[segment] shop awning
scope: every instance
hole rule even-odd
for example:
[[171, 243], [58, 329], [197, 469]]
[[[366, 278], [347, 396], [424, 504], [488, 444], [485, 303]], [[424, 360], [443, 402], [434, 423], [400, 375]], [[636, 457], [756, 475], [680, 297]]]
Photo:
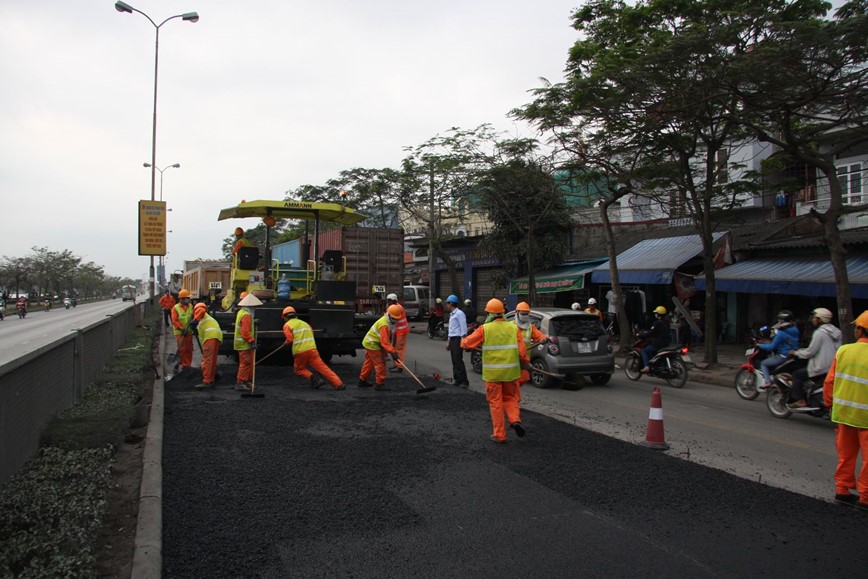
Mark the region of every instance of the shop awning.
[[[687, 235], [689, 236], [672, 237], [644, 240], [616, 256], [620, 283], [631, 284], [668, 284], [672, 283], [675, 270], [702, 252], [702, 243], [699, 235]], [[593, 283], [611, 283], [609, 263], [596, 267], [591, 277]], [[712, 234], [715, 242], [727, 232], [719, 232]]]
[[[730, 292], [780, 294], [835, 297], [836, 287], [832, 265], [828, 258], [818, 257], [801, 257], [799, 258], [762, 258], [743, 261], [715, 271], [715, 283], [717, 291]], [[868, 257], [859, 256], [846, 259], [852, 297], [857, 298], [868, 298]], [[695, 279], [696, 288], [702, 290], [706, 290], [706, 280], [702, 276]]]
[[[552, 269], [535, 272], [534, 281], [535, 288], [537, 293], [550, 293], [583, 289], [584, 285], [585, 275], [591, 272], [600, 264], [602, 260], [594, 260], [585, 262], [560, 266]], [[529, 290], [529, 276], [524, 276], [511, 281], [510, 288], [510, 294], [527, 294]]]

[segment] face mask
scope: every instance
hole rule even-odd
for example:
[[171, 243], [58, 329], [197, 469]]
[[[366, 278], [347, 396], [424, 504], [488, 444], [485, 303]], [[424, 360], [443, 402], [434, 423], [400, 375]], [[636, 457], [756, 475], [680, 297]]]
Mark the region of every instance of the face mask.
[[527, 323], [529, 319], [529, 313], [525, 312], [520, 312], [517, 314], [517, 318], [520, 322], [524, 323]]

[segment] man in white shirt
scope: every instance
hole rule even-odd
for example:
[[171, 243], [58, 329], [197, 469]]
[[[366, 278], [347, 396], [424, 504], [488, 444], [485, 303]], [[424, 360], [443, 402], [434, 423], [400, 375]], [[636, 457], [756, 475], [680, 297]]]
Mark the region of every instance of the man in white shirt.
[[465, 366], [463, 359], [463, 351], [460, 346], [461, 341], [467, 334], [467, 322], [465, 314], [459, 307], [459, 298], [453, 294], [448, 296], [446, 300], [446, 306], [449, 313], [448, 336], [446, 348], [450, 353], [453, 369], [453, 379], [456, 386], [464, 388], [470, 387]]

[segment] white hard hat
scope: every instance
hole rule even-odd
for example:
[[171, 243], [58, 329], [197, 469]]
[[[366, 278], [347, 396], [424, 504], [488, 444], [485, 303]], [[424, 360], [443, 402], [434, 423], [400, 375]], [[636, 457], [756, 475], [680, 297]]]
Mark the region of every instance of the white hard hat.
[[596, 305], [597, 301], [593, 298], [590, 298], [588, 301], [588, 305]]
[[397, 295], [395, 293], [391, 293], [386, 296], [387, 301], [388, 300], [397, 301], [398, 299]]

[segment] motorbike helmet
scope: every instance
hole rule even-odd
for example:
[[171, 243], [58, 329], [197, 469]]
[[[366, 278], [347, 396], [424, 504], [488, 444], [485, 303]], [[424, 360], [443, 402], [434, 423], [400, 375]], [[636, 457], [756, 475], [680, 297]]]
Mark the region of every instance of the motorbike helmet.
[[294, 317], [296, 316], [296, 312], [295, 308], [291, 306], [286, 306], [282, 311], [282, 317], [285, 318], [290, 317]]
[[665, 307], [661, 306], [657, 306], [653, 311], [655, 314], [660, 315], [666, 315], [667, 311]]
[[458, 305], [460, 301], [456, 295], [452, 294], [447, 297], [446, 302], [447, 304], [451, 304]]
[[777, 315], [777, 319], [781, 322], [792, 322], [796, 320], [792, 312], [788, 310], [781, 310]]
[[825, 308], [817, 308], [812, 311], [812, 316], [816, 317], [823, 323], [828, 323], [832, 320], [833, 315], [831, 311]]
[[465, 298], [464, 303], [466, 306], [470, 306], [472, 302], [470, 299], [466, 299]]
[[387, 307], [387, 312], [388, 316], [394, 320], [399, 320], [404, 317], [404, 313], [403, 309], [400, 305], [394, 304]]
[[442, 303], [442, 299], [438, 297], [438, 298], [435, 299], [435, 303], [440, 304]]
[[388, 301], [392, 301], [397, 302], [398, 300], [398, 298], [396, 294], [395, 293], [391, 293], [386, 296], [386, 300]]
[[597, 303], [598, 302], [594, 299], [596, 298], [590, 298], [587, 303], [588, 303], [589, 306], [596, 305]]
[[502, 314], [506, 311], [503, 304], [498, 298], [493, 298], [487, 302], [485, 309], [486, 312], [492, 314]]
[[571, 309], [577, 311], [581, 310], [581, 306], [579, 302], [576, 302], [571, 305]]

